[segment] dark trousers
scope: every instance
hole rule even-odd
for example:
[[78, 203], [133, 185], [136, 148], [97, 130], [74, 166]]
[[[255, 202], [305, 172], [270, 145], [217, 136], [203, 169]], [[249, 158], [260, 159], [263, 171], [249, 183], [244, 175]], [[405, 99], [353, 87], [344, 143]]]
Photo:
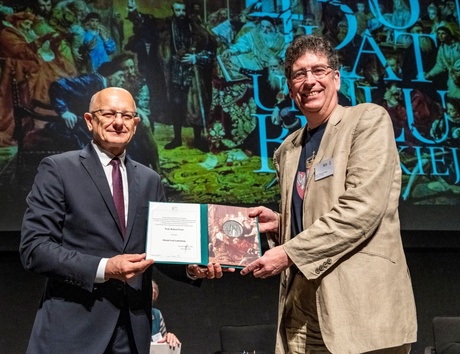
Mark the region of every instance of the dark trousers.
[[105, 354], [139, 354], [135, 343], [131, 324], [129, 314], [129, 310], [127, 304], [121, 309], [119, 318], [113, 334], [108, 346], [104, 353]]

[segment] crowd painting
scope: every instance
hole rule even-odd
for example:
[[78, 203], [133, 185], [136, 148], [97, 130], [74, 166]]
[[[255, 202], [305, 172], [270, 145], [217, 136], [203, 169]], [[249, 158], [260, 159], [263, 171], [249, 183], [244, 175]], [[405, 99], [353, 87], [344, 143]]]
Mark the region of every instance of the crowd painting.
[[[29, 118], [21, 146], [25, 150], [63, 151], [80, 148], [90, 141], [83, 118], [92, 95], [108, 85], [127, 88], [135, 98], [141, 122], [128, 151], [133, 158], [159, 171], [173, 199], [195, 202], [250, 203], [276, 202], [276, 178], [271, 160], [274, 151], [288, 134], [307, 123], [307, 119], [296, 108], [289, 97], [283, 66], [284, 52], [294, 37], [303, 34], [326, 36], [337, 48], [342, 63], [339, 101], [343, 106], [372, 101], [386, 108], [393, 122], [396, 142], [400, 153], [403, 180], [401, 204], [459, 204], [460, 172], [458, 153], [460, 134], [460, 33], [458, 0], [394, 0], [390, 1], [310, 0], [233, 1], [217, 0], [184, 1], [156, 0], [5, 0], [0, 3], [0, 148], [18, 147], [14, 116], [14, 104], [24, 105], [34, 112], [45, 112], [56, 117], [51, 123]], [[193, 181], [207, 192], [202, 194], [174, 176], [182, 175], [189, 155], [201, 162], [194, 164]], [[223, 175], [239, 176], [239, 180], [226, 189]], [[19, 83], [24, 83], [19, 99], [11, 88]], [[250, 190], [252, 200], [245, 200], [241, 195]]]

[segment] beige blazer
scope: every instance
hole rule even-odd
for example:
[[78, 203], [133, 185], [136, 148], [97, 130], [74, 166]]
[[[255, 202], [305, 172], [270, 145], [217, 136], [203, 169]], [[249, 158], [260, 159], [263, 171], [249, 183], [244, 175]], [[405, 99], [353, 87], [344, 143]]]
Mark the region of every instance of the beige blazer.
[[[270, 235], [279, 244], [283, 244], [286, 252], [307, 279], [318, 286], [316, 297], [320, 326], [325, 344], [332, 353], [354, 354], [416, 342], [417, 327], [414, 297], [401, 239], [398, 212], [401, 177], [401, 170], [391, 120], [385, 109], [374, 104], [362, 104], [352, 107], [338, 106], [330, 117], [313, 166], [332, 158], [334, 174], [319, 180], [311, 170], [307, 182], [303, 210], [304, 231], [293, 238], [291, 234], [291, 207], [293, 184], [301, 151], [303, 128], [287, 137], [274, 156], [275, 166], [278, 174], [282, 198], [280, 205], [280, 228], [278, 234]], [[285, 301], [293, 275], [288, 268], [281, 276], [279, 307], [279, 329], [283, 327], [283, 313]], [[286, 340], [283, 330], [278, 330], [276, 353], [287, 353]]]

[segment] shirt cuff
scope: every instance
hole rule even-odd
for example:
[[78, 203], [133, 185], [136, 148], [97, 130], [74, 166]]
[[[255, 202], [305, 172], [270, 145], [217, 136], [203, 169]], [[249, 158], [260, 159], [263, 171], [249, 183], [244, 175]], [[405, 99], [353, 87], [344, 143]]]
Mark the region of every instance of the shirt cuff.
[[108, 258], [102, 258], [98, 266], [95, 281], [95, 283], [101, 283], [105, 282], [105, 271], [108, 260]]

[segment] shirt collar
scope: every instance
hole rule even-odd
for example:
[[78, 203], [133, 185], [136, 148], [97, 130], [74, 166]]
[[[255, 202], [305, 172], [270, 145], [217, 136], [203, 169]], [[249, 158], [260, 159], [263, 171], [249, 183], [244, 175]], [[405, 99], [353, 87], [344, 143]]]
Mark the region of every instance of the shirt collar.
[[[94, 143], [94, 141], [90, 141], [93, 146], [103, 166], [107, 166], [109, 165], [111, 161], [115, 156], [106, 150]], [[122, 154], [117, 157], [121, 160], [123, 167], [124, 165], [126, 154], [126, 149]]]

